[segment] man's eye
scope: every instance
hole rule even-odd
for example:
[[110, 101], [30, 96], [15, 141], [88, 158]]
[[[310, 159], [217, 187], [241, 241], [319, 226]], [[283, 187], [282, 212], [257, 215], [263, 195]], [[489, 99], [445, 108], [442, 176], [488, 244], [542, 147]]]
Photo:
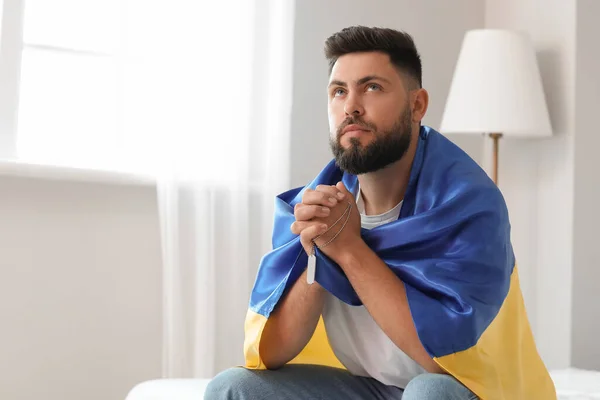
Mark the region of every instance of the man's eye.
[[334, 97], [340, 96], [344, 94], [346, 92], [343, 89], [339, 88], [340, 89], [335, 89], [333, 93]]
[[367, 86], [368, 90], [381, 90], [381, 87], [379, 85], [375, 84], [371, 84]]

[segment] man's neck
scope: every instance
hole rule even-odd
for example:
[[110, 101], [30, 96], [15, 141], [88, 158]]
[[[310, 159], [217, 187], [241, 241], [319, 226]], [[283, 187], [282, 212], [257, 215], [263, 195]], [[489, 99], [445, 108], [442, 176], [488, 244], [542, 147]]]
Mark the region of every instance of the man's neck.
[[412, 136], [410, 145], [403, 157], [399, 160], [383, 169], [372, 173], [363, 174], [358, 176], [361, 194], [362, 199], [364, 203], [366, 215], [377, 215], [382, 214], [390, 210], [400, 203], [404, 198], [410, 177], [411, 169], [415, 154], [418, 142], [418, 131]]

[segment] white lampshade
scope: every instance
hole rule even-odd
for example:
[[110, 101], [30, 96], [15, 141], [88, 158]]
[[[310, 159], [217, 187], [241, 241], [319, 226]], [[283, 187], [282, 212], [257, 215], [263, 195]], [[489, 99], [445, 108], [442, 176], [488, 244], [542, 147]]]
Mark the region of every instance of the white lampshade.
[[446, 133], [501, 133], [506, 136], [516, 136], [531, 137], [550, 136], [552, 132], [540, 76], [533, 47], [527, 35], [523, 33], [505, 30], [485, 29], [468, 31], [464, 38], [439, 131]]

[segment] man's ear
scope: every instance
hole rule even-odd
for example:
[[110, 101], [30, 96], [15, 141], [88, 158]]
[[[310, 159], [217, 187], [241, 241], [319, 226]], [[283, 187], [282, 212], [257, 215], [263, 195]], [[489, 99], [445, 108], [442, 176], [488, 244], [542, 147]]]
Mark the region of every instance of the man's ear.
[[420, 123], [424, 117], [426, 113], [428, 108], [429, 98], [428, 92], [422, 88], [412, 90], [411, 94], [412, 114], [412, 123]]

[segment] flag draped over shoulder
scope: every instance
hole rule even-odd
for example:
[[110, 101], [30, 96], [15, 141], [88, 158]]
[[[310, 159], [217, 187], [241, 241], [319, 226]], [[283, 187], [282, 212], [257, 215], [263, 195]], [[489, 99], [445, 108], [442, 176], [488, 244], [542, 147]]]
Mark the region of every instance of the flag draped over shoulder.
[[[420, 339], [427, 352], [441, 367], [460, 381], [482, 399], [556, 399], [553, 383], [537, 351], [524, 306], [510, 236], [510, 225], [505, 203], [499, 190], [480, 167], [460, 149], [439, 133], [428, 127], [422, 127], [409, 182], [399, 219], [371, 230], [361, 230], [362, 238], [404, 283], [411, 313]], [[278, 302], [306, 268], [307, 258], [298, 236], [291, 233], [290, 226], [294, 221], [294, 205], [301, 201], [305, 188], [298, 188], [277, 196], [273, 237], [273, 250], [263, 257], [252, 293], [245, 326], [245, 348], [246, 368], [265, 368], [258, 351], [263, 328]], [[328, 291], [349, 305], [362, 305], [361, 301], [339, 266], [317, 249], [316, 281]], [[350, 192], [356, 193], [358, 177], [342, 172], [332, 160], [307, 187], [313, 189], [319, 184], [333, 185], [342, 180]], [[303, 352], [313, 352], [311, 362], [319, 362], [318, 357], [326, 354], [331, 358], [320, 363], [334, 365], [325, 335], [317, 334]]]

